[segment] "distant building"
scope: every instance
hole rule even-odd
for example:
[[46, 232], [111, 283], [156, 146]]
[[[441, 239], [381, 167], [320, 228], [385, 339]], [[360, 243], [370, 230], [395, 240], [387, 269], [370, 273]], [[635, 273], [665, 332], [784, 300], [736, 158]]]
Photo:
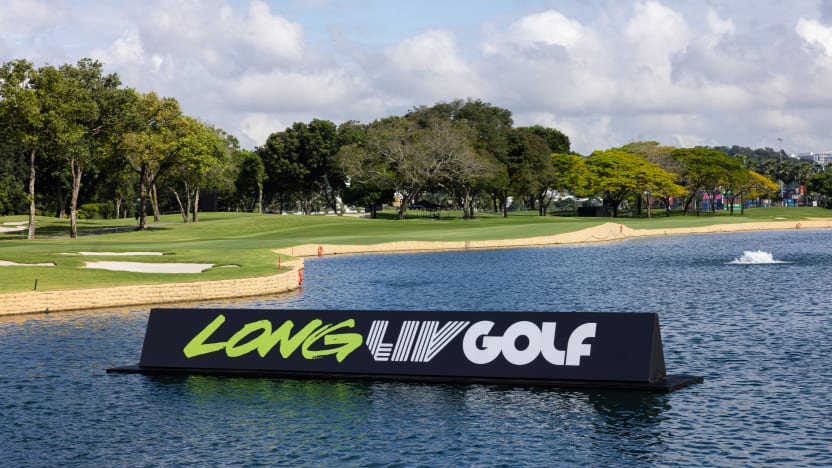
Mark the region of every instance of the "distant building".
[[814, 162], [819, 164], [825, 168], [828, 163], [832, 162], [832, 151], [827, 151], [823, 152], [819, 152], [799, 153], [791, 156], [801, 159], [810, 159]]

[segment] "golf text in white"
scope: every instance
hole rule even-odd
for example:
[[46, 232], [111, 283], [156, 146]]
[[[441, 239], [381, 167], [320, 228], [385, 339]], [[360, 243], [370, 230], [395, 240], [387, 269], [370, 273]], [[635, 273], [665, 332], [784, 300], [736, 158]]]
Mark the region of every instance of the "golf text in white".
[[[506, 329], [502, 336], [493, 336], [489, 335], [495, 323], [490, 321], [481, 321], [472, 325], [466, 332], [463, 339], [463, 350], [467, 359], [476, 364], [488, 364], [502, 354], [507, 361], [515, 365], [526, 365], [542, 355], [546, 361], [554, 365], [579, 366], [581, 357], [591, 355], [591, 345], [583, 342], [587, 339], [595, 337], [597, 323], [585, 323], [572, 330], [565, 350], [556, 349], [555, 342], [556, 322], [543, 322], [540, 327], [529, 321], [516, 322]], [[518, 349], [517, 342], [519, 337], [526, 337], [528, 345], [523, 349]], [[477, 344], [481, 337], [481, 344]]]

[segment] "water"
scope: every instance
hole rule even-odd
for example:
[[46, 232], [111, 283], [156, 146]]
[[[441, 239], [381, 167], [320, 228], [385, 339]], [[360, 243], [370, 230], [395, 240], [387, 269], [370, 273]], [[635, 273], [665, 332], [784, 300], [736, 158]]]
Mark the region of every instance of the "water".
[[[829, 310], [832, 231], [796, 231], [668, 237], [596, 245], [489, 251], [330, 257], [306, 260], [304, 290], [290, 295], [200, 306], [292, 308], [479, 310], [656, 311], [660, 315], [668, 373], [705, 375], [705, 382], [670, 394], [542, 389], [499, 386], [229, 378], [205, 376], [160, 377], [105, 374], [105, 368], [138, 362], [148, 310], [95, 311], [0, 319], [0, 461], [4, 466], [95, 465], [137, 466], [172, 465], [444, 465], [664, 466], [687, 465], [730, 466], [832, 466], [832, 404], [828, 395], [832, 384], [832, 323]], [[734, 263], [748, 252], [767, 252], [774, 262]]]

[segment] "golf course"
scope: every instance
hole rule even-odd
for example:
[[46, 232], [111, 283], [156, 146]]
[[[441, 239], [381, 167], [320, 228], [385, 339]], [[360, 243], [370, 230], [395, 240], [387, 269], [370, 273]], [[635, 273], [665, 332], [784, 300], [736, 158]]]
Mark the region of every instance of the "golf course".
[[[0, 217], [0, 298], [5, 306], [0, 314], [27, 313], [79, 308], [70, 304], [72, 295], [85, 294], [85, 308], [144, 304], [275, 293], [296, 288], [302, 261], [298, 257], [317, 255], [516, 247], [614, 241], [635, 237], [774, 229], [803, 229], [832, 228], [832, 211], [819, 207], [746, 209], [744, 214], [723, 212], [665, 216], [663, 212], [654, 212], [652, 217], [584, 218], [578, 217], [538, 216], [536, 211], [511, 213], [505, 219], [498, 214], [480, 213], [476, 219], [463, 220], [461, 213], [444, 212], [437, 218], [415, 216], [399, 221], [393, 211], [380, 213], [377, 219], [346, 216], [319, 216], [225, 213], [202, 213], [199, 223], [184, 223], [179, 215], [166, 215], [144, 231], [136, 231], [134, 219], [79, 220], [79, 238], [69, 239], [69, 220], [38, 216], [35, 240], [25, 240], [25, 216]], [[155, 300], [146, 299], [142, 289], [125, 290], [121, 296], [101, 303], [92, 300], [108, 289], [155, 286]], [[34, 302], [36, 297], [50, 295], [48, 308]], [[280, 286], [265, 284], [263, 279], [281, 277]], [[211, 289], [224, 289], [219, 296], [207, 294]], [[192, 265], [197, 269], [163, 268]], [[23, 305], [11, 310], [12, 299]], [[174, 284], [188, 288], [176, 290], [169, 288]]]

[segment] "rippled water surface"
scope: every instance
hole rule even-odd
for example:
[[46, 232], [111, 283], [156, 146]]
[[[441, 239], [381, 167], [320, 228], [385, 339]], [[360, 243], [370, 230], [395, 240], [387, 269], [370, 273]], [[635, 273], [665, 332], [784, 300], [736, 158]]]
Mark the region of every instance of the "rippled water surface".
[[[831, 314], [832, 231], [794, 231], [658, 238], [587, 246], [418, 254], [340, 256], [306, 260], [304, 290], [283, 296], [200, 306], [284, 308], [371, 309], [618, 311], [656, 311], [660, 315], [668, 373], [704, 374], [706, 382], [669, 394], [604, 391], [577, 391], [474, 385], [436, 385], [380, 382], [315, 381], [198, 376], [162, 377], [105, 374], [105, 368], [138, 362], [148, 310], [93, 311], [0, 319], [0, 463], [5, 466], [74, 465], [142, 466], [153, 465], [497, 465], [614, 466], [619, 465], [832, 466], [832, 323]], [[774, 262], [731, 262], [747, 252], [769, 252]]]

